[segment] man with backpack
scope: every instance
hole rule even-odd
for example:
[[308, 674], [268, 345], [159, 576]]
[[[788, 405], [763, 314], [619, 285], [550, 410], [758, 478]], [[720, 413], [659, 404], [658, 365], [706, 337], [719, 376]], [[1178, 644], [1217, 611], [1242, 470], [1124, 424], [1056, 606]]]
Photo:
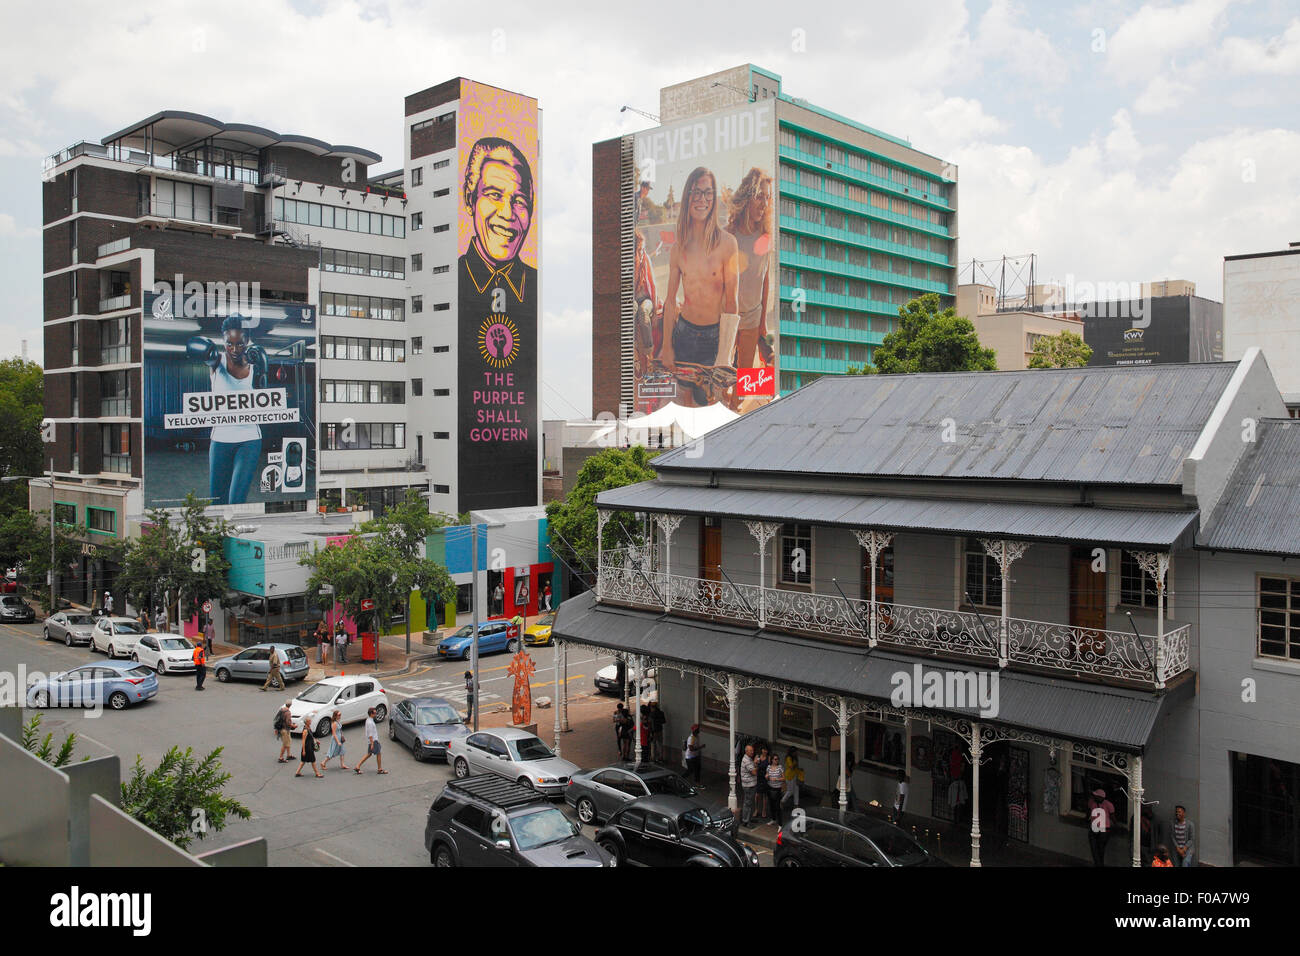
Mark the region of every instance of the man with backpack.
[[280, 741], [281, 745], [278, 762], [285, 763], [291, 754], [292, 746], [291, 732], [294, 728], [290, 707], [290, 702], [286, 701], [284, 705], [278, 710], [273, 723], [273, 729]]

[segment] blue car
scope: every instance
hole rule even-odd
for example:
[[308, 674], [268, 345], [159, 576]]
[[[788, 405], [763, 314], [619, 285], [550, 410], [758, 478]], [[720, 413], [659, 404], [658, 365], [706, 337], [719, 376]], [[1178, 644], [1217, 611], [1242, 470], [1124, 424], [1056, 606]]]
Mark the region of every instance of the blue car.
[[[495, 620], [479, 624], [479, 651], [480, 655], [502, 651], [517, 652], [520, 646], [520, 637], [519, 628], [506, 620]], [[438, 657], [449, 660], [467, 660], [470, 656], [472, 644], [473, 625], [466, 625], [450, 636], [442, 640], [437, 647]]]
[[158, 679], [154, 671], [136, 662], [124, 661], [107, 661], [84, 665], [64, 673], [33, 679], [27, 690], [27, 706], [41, 708], [54, 706], [91, 707], [107, 706], [114, 710], [121, 710], [154, 697], [158, 691]]

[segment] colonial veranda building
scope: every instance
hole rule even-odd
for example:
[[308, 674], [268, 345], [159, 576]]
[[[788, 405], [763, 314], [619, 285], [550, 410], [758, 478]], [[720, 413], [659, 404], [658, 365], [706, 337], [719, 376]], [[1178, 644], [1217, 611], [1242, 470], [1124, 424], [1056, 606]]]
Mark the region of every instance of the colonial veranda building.
[[[1286, 557], [1300, 556], [1297, 481], [1300, 423], [1291, 423], [1262, 353], [1252, 349], [1238, 363], [824, 378], [654, 461], [657, 479], [599, 494], [597, 587], [562, 604], [553, 630], [562, 651], [571, 643], [611, 651], [635, 670], [654, 666], [670, 744], [679, 748], [692, 722], [703, 726], [706, 762], [736, 778], [736, 739], [747, 735], [798, 750], [808, 786], [833, 791], [849, 750], [859, 759], [853, 781], [857, 799], [892, 806], [900, 770], [909, 781], [908, 816], [969, 826], [971, 865], [980, 865], [981, 840], [1028, 845], [1088, 859], [1088, 798], [1100, 786], [1118, 809], [1106, 862], [1137, 865], [1182, 803], [1199, 826], [1199, 859], [1224, 865], [1243, 859], [1242, 817], [1255, 814], [1272, 777], [1300, 772], [1294, 682], [1300, 678], [1300, 579]], [[1293, 799], [1253, 826], [1254, 843], [1297, 844]], [[1251, 512], [1265, 480], [1252, 472], [1289, 455], [1290, 470]], [[895, 692], [919, 674], [948, 693], [912, 700]], [[1269, 680], [1270, 698], [1234, 706], [1246, 678]], [[985, 703], [952, 692], [979, 686], [995, 692]], [[1227, 601], [1217, 575], [1230, 573], [1235, 583]]]

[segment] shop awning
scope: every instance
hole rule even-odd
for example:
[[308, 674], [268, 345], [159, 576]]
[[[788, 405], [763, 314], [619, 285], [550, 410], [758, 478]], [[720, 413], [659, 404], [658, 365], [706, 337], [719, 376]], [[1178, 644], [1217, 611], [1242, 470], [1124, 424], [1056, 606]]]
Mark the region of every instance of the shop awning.
[[1192, 546], [1198, 513], [1194, 510], [1127, 509], [972, 499], [840, 494], [778, 489], [712, 488], [697, 484], [674, 484], [658, 479], [601, 492], [597, 498], [598, 508], [718, 516], [782, 522], [796, 522], [897, 531], [973, 535], [1026, 540], [1082, 542], [1120, 548], [1171, 549]]
[[[557, 640], [696, 665], [726, 673], [767, 678], [789, 684], [888, 704], [899, 671], [911, 674], [918, 663], [928, 671], [970, 672], [968, 668], [882, 650], [839, 646], [793, 636], [718, 625], [597, 604], [590, 591], [562, 603], [552, 631]], [[983, 717], [976, 709], [942, 708], [943, 712], [1070, 740], [1099, 744], [1138, 753], [1146, 746], [1164, 702], [1191, 687], [1186, 681], [1170, 692], [1157, 693], [1123, 689], [1002, 670], [999, 674], [996, 717]]]

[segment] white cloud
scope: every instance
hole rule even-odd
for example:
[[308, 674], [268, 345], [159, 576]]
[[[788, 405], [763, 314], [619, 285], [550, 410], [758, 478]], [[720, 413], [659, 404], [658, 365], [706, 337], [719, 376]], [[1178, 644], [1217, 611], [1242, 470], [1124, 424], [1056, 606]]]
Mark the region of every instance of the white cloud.
[[1067, 70], [1065, 61], [1057, 52], [1050, 38], [1040, 30], [1027, 28], [1020, 23], [1024, 11], [1007, 0], [994, 0], [977, 26], [974, 48], [975, 56], [990, 66], [1029, 80], [1039, 87], [1055, 87], [1065, 82]]
[[1239, 37], [1226, 37], [1221, 48], [1221, 54], [1227, 68], [1235, 73], [1254, 74], [1287, 75], [1300, 73], [1300, 17], [1291, 21], [1282, 35], [1273, 37], [1265, 41], [1255, 41]]
[[1193, 86], [1175, 79], [1165, 74], [1159, 74], [1151, 79], [1144, 90], [1134, 102], [1134, 108], [1138, 113], [1152, 114], [1174, 109], [1182, 103], [1185, 98], [1193, 92]]
[[1144, 5], [1111, 34], [1107, 42], [1107, 63], [1119, 79], [1126, 82], [1144, 80], [1171, 68], [1173, 57], [1212, 47], [1222, 26], [1225, 12], [1236, 0], [1191, 0], [1185, 3], [1172, 5]]
[[15, 237], [33, 237], [39, 235], [40, 229], [30, 226], [20, 226], [12, 215], [5, 213], [0, 213], [0, 237], [8, 238]]

